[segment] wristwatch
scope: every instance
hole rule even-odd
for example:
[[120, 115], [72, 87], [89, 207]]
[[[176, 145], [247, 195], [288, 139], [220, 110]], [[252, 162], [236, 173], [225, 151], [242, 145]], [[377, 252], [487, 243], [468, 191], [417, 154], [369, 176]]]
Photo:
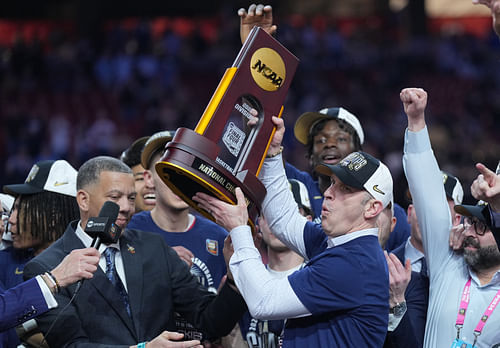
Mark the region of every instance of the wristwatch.
[[389, 309], [389, 313], [392, 314], [393, 314], [398, 317], [402, 317], [405, 313], [407, 309], [406, 301], [402, 301], [401, 303], [398, 303], [393, 307]]

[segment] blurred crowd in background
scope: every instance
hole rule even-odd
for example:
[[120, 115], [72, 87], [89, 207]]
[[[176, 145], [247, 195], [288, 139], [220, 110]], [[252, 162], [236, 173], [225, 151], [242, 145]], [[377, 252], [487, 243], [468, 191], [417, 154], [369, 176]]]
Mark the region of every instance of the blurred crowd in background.
[[[232, 13], [202, 19], [186, 18], [131, 19], [109, 22], [98, 36], [81, 36], [70, 25], [44, 24], [45, 31], [19, 31], [10, 42], [3, 41], [0, 50], [0, 184], [22, 182], [34, 162], [44, 159], [67, 159], [76, 169], [87, 159], [102, 154], [117, 156], [138, 137], [181, 127], [194, 128], [226, 68], [230, 67], [240, 48], [237, 9]], [[481, 162], [495, 169], [500, 151], [500, 45], [495, 34], [482, 37], [465, 33], [458, 28], [417, 36], [408, 35], [396, 19], [365, 19], [344, 27], [322, 16], [311, 18], [295, 15], [277, 19], [278, 28], [277, 39], [301, 60], [288, 95], [284, 113], [287, 129], [284, 154], [288, 161], [306, 171], [308, 164], [303, 147], [293, 136], [293, 123], [304, 111], [316, 111], [324, 107], [343, 106], [359, 118], [366, 134], [364, 150], [382, 159], [390, 168], [396, 183], [396, 201], [405, 207], [404, 194], [406, 186], [401, 163], [404, 128], [407, 122], [398, 95], [403, 87], [422, 87], [429, 93], [428, 120], [432, 124], [431, 137], [436, 156], [443, 169], [458, 176], [466, 189], [477, 174], [473, 163]], [[466, 200], [473, 201], [466, 191]]]

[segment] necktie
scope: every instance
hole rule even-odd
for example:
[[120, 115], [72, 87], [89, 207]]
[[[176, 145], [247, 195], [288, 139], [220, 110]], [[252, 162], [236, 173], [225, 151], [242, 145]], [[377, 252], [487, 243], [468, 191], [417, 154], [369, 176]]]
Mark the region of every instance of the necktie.
[[118, 292], [128, 314], [130, 318], [131, 316], [130, 305], [128, 295], [125, 289], [123, 284], [118, 275], [115, 266], [115, 256], [117, 249], [111, 247], [105, 248], [104, 254], [106, 261], [106, 275], [117, 291]]
[[428, 277], [428, 273], [425, 257], [422, 257], [421, 260], [421, 272], [420, 272], [422, 276]]

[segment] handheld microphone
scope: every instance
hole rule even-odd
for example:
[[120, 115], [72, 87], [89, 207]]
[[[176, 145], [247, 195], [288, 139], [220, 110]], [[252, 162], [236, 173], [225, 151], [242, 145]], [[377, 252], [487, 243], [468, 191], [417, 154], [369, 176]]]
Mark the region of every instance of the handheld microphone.
[[[86, 233], [93, 238], [91, 246], [99, 250], [101, 243], [109, 244], [117, 242], [121, 234], [121, 228], [115, 225], [115, 221], [118, 216], [120, 207], [119, 205], [111, 201], [107, 201], [103, 204], [98, 217], [92, 217], [88, 219], [85, 229]], [[80, 279], [76, 285], [74, 296], [78, 293], [82, 285], [84, 279]]]
[[115, 223], [115, 221], [118, 216], [120, 207], [119, 205], [111, 201], [107, 201], [103, 204], [98, 217], [92, 217], [88, 220], [84, 231], [93, 239], [91, 246], [99, 249], [101, 243], [109, 244], [117, 242], [121, 234], [121, 230]]

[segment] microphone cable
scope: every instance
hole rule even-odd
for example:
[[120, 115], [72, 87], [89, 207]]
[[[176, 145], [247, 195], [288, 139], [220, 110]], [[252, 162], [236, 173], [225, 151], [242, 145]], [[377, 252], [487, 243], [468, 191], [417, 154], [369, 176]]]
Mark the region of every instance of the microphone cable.
[[47, 331], [43, 336], [43, 340], [42, 340], [41, 344], [42, 346], [45, 342], [46, 344], [46, 339], [50, 333], [57, 321], [60, 317], [63, 312], [72, 304], [78, 293], [82, 283], [78, 283], [76, 288], [70, 300], [57, 315]]

